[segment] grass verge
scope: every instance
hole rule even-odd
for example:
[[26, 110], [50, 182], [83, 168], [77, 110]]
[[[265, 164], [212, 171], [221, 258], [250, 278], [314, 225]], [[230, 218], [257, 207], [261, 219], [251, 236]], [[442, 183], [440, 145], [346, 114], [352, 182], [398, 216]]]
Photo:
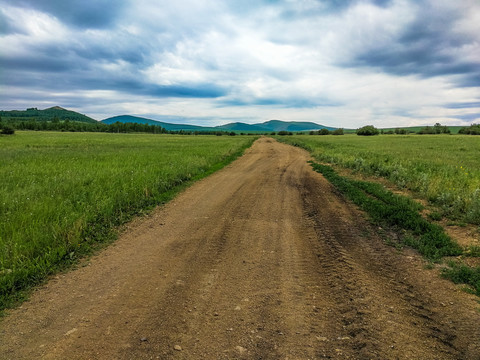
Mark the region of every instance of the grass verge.
[[475, 268], [453, 261], [448, 263], [449, 267], [442, 269], [442, 276], [452, 281], [457, 284], [465, 284], [470, 286], [467, 291], [475, 294], [480, 297], [480, 267], [475, 267]]
[[[403, 237], [403, 242], [407, 245], [418, 250], [424, 257], [431, 261], [438, 261], [447, 256], [471, 255], [472, 249], [464, 249], [455, 242], [444, 232], [443, 228], [424, 219], [419, 212], [423, 207], [409, 198], [394, 194], [379, 184], [351, 179], [339, 175], [329, 166], [310, 162], [314, 170], [320, 173], [328, 180], [343, 194], [368, 214], [374, 224], [406, 230], [407, 235]], [[480, 268], [475, 268], [449, 261], [449, 267], [442, 271], [443, 276], [455, 282], [471, 286], [474, 293], [480, 296]]]
[[311, 163], [315, 171], [319, 172], [339, 190], [363, 210], [367, 212], [374, 223], [381, 225], [385, 225], [394, 226], [409, 231], [412, 235], [409, 239], [407, 245], [414, 247], [429, 260], [437, 260], [445, 256], [455, 256], [463, 254], [463, 250], [459, 245], [452, 241], [440, 226], [431, 223], [424, 219], [419, 213], [421, 209], [421, 205], [406, 197], [394, 194], [379, 184], [349, 179], [339, 175], [329, 166], [315, 163]]

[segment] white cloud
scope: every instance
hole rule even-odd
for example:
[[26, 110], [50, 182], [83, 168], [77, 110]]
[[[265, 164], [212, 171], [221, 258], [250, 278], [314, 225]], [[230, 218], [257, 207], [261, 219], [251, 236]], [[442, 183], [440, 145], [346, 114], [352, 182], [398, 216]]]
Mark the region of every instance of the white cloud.
[[[220, 124], [235, 119], [251, 123], [271, 119], [318, 121], [331, 126], [358, 127], [367, 123], [379, 126], [398, 126], [416, 124], [432, 124], [440, 120], [448, 124], [465, 123], [465, 115], [475, 117], [476, 108], [447, 107], [453, 103], [478, 102], [480, 95], [479, 71], [480, 63], [480, 5], [474, 0], [454, 2], [393, 0], [380, 7], [366, 0], [344, 2], [303, 0], [276, 2], [232, 2], [183, 0], [175, 2], [145, 0], [124, 1], [113, 19], [104, 18], [108, 26], [99, 26], [99, 21], [81, 27], [77, 17], [72, 25], [53, 12], [6, 4], [2, 13], [9, 23], [16, 22], [17, 29], [0, 33], [0, 47], [11, 49], [0, 56], [9, 72], [3, 77], [11, 92], [0, 101], [1, 108], [38, 106], [56, 101], [64, 101], [82, 112], [100, 119], [120, 113], [174, 115], [196, 118], [210, 118]], [[442, 20], [447, 18], [451, 27], [442, 29]], [[420, 20], [428, 20], [424, 27]]]

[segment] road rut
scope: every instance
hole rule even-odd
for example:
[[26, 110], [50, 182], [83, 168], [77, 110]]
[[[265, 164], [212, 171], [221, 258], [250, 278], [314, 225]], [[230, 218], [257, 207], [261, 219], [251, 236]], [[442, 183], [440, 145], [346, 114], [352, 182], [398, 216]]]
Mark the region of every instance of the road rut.
[[243, 156], [227, 167], [194, 185], [146, 218], [133, 222], [116, 243], [74, 271], [56, 277], [35, 292], [29, 300], [0, 322], [0, 354], [3, 359], [480, 359], [480, 314], [476, 298], [461, 291], [432, 271], [424, 270], [421, 258], [410, 250], [398, 251], [386, 245], [356, 208], [342, 198], [320, 174], [313, 172], [308, 164], [309, 156], [305, 151], [262, 137]]

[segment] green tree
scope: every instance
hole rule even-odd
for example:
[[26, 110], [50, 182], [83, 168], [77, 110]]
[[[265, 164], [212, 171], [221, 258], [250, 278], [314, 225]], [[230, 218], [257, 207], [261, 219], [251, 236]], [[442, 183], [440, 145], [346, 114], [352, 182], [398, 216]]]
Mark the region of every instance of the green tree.
[[0, 129], [0, 134], [5, 135], [13, 135], [15, 132], [14, 128], [8, 125], [3, 125]]
[[364, 136], [370, 136], [377, 135], [379, 134], [379, 130], [372, 125], [367, 125], [356, 130], [357, 135]]
[[470, 127], [466, 127], [462, 128], [459, 130], [459, 134], [474, 135], [480, 135], [480, 125], [476, 124], [472, 124]]
[[433, 127], [427, 126], [422, 129], [417, 133], [422, 134], [448, 134], [450, 133], [450, 129], [446, 126], [442, 126], [440, 123], [436, 123]]

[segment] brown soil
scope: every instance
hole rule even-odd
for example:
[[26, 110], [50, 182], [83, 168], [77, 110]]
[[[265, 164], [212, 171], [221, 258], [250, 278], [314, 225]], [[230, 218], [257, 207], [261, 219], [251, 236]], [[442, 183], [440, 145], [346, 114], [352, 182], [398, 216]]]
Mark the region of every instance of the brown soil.
[[312, 171], [307, 163], [308, 153], [263, 137], [239, 159], [224, 169], [197, 183], [149, 217], [132, 225], [115, 244], [94, 258], [85, 266], [54, 279], [34, 293], [30, 300], [0, 322], [0, 358], [6, 359], [382, 359], [480, 359], [480, 315], [477, 298], [458, 290], [455, 285], [439, 277], [437, 271], [425, 270], [423, 261], [412, 250], [400, 252], [384, 244], [359, 211], [340, 196], [322, 176]]
[[478, 226], [473, 225], [459, 226], [448, 225], [448, 221], [442, 221], [440, 224], [442, 225], [449, 236], [453, 239], [459, 244], [463, 246], [480, 246], [480, 235]]

